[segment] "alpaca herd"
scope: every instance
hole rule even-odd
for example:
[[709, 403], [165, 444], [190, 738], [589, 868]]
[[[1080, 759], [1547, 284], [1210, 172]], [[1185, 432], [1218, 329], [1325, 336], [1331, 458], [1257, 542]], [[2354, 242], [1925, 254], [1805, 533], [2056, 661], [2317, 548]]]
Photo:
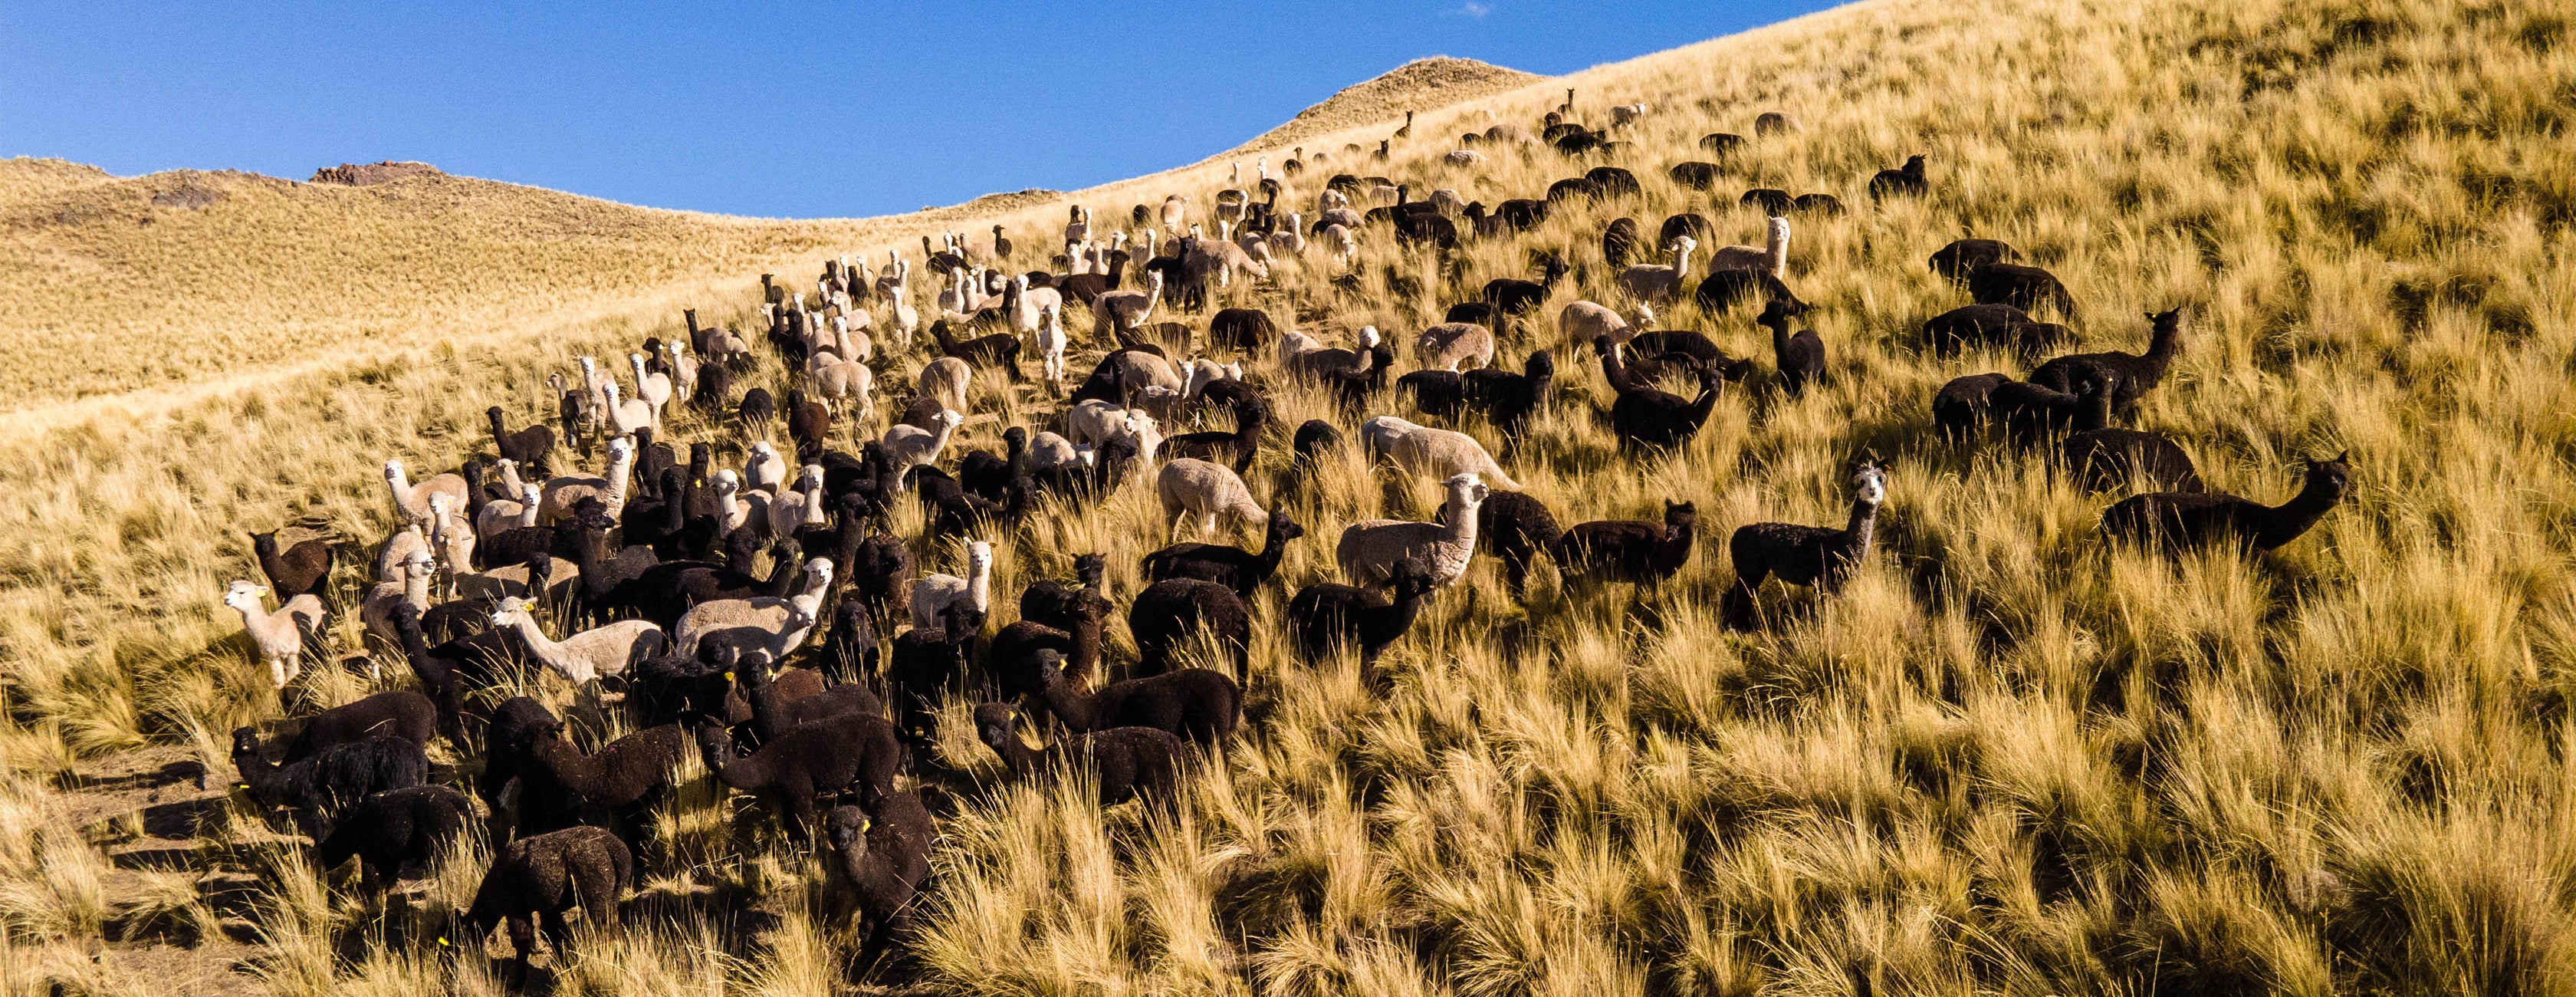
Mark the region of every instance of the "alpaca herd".
[[[1551, 564], [1575, 607], [1614, 583], [1652, 589], [1686, 573], [1700, 553], [1701, 509], [1668, 500], [1659, 519], [1561, 522], [1531, 487], [1563, 472], [1526, 445], [1592, 365], [1557, 362], [1592, 351], [1613, 467], [1648, 469], [1693, 444], [1731, 393], [1780, 404], [1837, 386], [1828, 341], [1796, 322], [1828, 306], [1795, 294], [1791, 227], [1844, 212], [1832, 194], [1745, 193], [1764, 213], [1761, 244], [1728, 244], [1707, 215], [1615, 219], [1601, 229], [1598, 262], [1519, 242], [1554, 211], [1643, 199], [1637, 174], [1605, 165], [1491, 207], [1446, 188], [1340, 172], [1312, 190], [1314, 220], [1282, 203], [1299, 177], [1377, 161], [1356, 146], [1259, 165], [1205, 202], [1181, 193], [1106, 216], [1071, 207], [1058, 255], [1005, 270], [1038, 246], [944, 232], [915, 260], [830, 260], [809, 290], [765, 278], [753, 334], [685, 318], [684, 335], [637, 344], [622, 366], [580, 356], [519, 414], [491, 407], [487, 451], [417, 481], [402, 459], [383, 462], [389, 531], [355, 600], [365, 639], [417, 682], [302, 717], [273, 762], [255, 727], [235, 732], [239, 788], [263, 808], [288, 810], [325, 870], [356, 857], [369, 882], [418, 874], [472, 826], [490, 830], [495, 858], [458, 929], [473, 937], [505, 922], [523, 969], [540, 936], [564, 953], [568, 910], [613, 929], [620, 899], [655, 862], [651, 819], [693, 757], [717, 791], [753, 799], [794, 847], [820, 849], [834, 902], [883, 953], [916, 917], [947, 795], [917, 792], [989, 769], [1023, 781], [1077, 771], [1105, 804], [1172, 805], [1195, 766], [1223, 765], [1229, 740], [1265, 734], [1244, 703], [1290, 673], [1254, 665], [1265, 622], [1310, 663], [1350, 654], [1372, 689], [1390, 652], [1489, 555], [1516, 597], [1543, 612], [1538, 569]], [[2345, 459], [2308, 462], [2304, 489], [2277, 507], [2208, 490], [2187, 452], [2162, 434], [2123, 426], [2188, 344], [2181, 310], [2153, 313], [2144, 352], [2047, 353], [2072, 345], [2077, 307], [2065, 284], [1998, 239], [1960, 239], [1930, 255], [1931, 269], [1974, 301], [1923, 323], [1922, 347], [1934, 357], [1997, 348], [2031, 367], [1955, 378], [1930, 398], [1926, 446], [2036, 445], [2088, 492], [2148, 485], [2100, 514], [2104, 538], [2169, 549], [2229, 543], [2268, 552], [2308, 531], [2350, 488]], [[1379, 242], [1446, 262], [1462, 244], [1525, 247], [1535, 279], [1454, 280], [1444, 320], [1407, 335], [1332, 324], [1301, 330], [1244, 300], [1316, 272], [1356, 288], [1355, 246]], [[1728, 533], [1724, 625], [1767, 627], [1760, 591], [1772, 579], [1828, 597], [1867, 569], [1896, 468], [1870, 454], [1851, 463], [1842, 525], [1752, 521]], [[349, 558], [329, 539], [258, 534], [252, 548], [267, 585], [235, 580], [224, 595], [282, 697], [330, 641], [332, 572]], [[1435, 515], [1336, 523], [1330, 577], [1296, 578], [1283, 566], [1305, 534], [1284, 493], [1347, 447], [1407, 484], [1439, 483]], [[1100, 552], [1072, 552], [1073, 575], [997, 590], [997, 557], [1028, 564], [1034, 520], [1078, 521], [1130, 491], [1158, 504], [1162, 531], [1121, 614]], [[1502, 157], [1640, 155], [1627, 129], [1655, 106], [1620, 106], [1600, 131], [1571, 122], [1572, 93], [1538, 133], [1496, 124], [1424, 168], [1470, 172]], [[1721, 323], [1750, 303], [1771, 362], [1728, 355], [1705, 331], [1655, 326], [1678, 308]], [[1943, 196], [1919, 154], [1867, 181], [1870, 204]], [[1307, 385], [1342, 406], [1335, 417], [1286, 424], [1275, 392]], [[530, 668], [577, 693], [566, 716], [510, 689]], [[1723, 159], [1796, 125], [1765, 114], [1749, 139], [1717, 132], [1698, 144]], [[1722, 163], [1684, 162], [1668, 172], [1686, 190], [1708, 190], [1729, 171]], [[965, 425], [998, 419], [1005, 452], [965, 451]], [[444, 740], [460, 786], [437, 785], [424, 749]], [[1052, 417], [994, 396], [990, 371], [1016, 396], [1060, 403]], [[1581, 287], [1605, 297], [1563, 304], [1550, 338], [1540, 307]], [[919, 508], [921, 536], [896, 535], [895, 511]], [[1124, 618], [1135, 655], [1103, 634]], [[773, 368], [780, 391], [738, 385]], [[1100, 350], [1086, 377], [1071, 353]]]

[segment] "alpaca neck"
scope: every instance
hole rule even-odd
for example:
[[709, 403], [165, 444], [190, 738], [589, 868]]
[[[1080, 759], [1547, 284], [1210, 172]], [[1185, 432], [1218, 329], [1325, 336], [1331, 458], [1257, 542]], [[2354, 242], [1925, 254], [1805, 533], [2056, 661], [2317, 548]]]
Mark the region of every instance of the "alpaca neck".
[[1040, 689], [1040, 697], [1050, 710], [1068, 729], [1084, 732], [1095, 730], [1097, 706], [1095, 695], [1076, 691], [1070, 679], [1062, 671], [1047, 675]]
[[1712, 411], [1721, 389], [1722, 379], [1712, 372], [1703, 373], [1703, 382], [1701, 391], [1692, 403], [1690, 414], [1691, 423], [1695, 426], [1703, 423]]
[[979, 610], [989, 609], [989, 596], [990, 574], [989, 565], [982, 565], [972, 572], [967, 582], [967, 598], [974, 607]]
[[1766, 247], [1769, 271], [1773, 277], [1786, 279], [1786, 262], [1788, 251], [1788, 230], [1784, 227], [1773, 227], [1770, 232]]
[[1669, 524], [1653, 555], [1654, 565], [1660, 570], [1669, 571], [1678, 569], [1687, 559], [1695, 537], [1695, 526], [1689, 523]]
[[404, 596], [405, 601], [416, 610], [425, 611], [429, 604], [429, 594], [431, 570], [407, 569], [405, 573]]
[[1077, 683], [1087, 682], [1098, 670], [1101, 646], [1101, 623], [1097, 613], [1088, 612], [1076, 619], [1071, 632], [1071, 647], [1064, 673], [1068, 680]]
[[2254, 517], [2253, 539], [2258, 547], [2268, 550], [2293, 540], [2310, 529], [2339, 503], [2340, 496], [2329, 494], [2319, 480], [2311, 479], [2299, 493], [2279, 506], [2261, 507]]
[[[540, 627], [532, 617], [523, 614], [511, 622], [534, 656], [543, 664], [569, 679], [573, 674], [573, 670], [562, 645], [547, 638]], [[533, 577], [530, 587], [530, 592], [536, 591]]]
[[1453, 494], [1447, 503], [1444, 513], [1447, 520], [1447, 535], [1449, 540], [1464, 549], [1472, 549], [1477, 535], [1477, 503], [1463, 495]]
[[1879, 503], [1855, 499], [1846, 531], [1846, 548], [1850, 560], [1855, 562], [1868, 556], [1873, 544], [1875, 520], [1879, 510]]

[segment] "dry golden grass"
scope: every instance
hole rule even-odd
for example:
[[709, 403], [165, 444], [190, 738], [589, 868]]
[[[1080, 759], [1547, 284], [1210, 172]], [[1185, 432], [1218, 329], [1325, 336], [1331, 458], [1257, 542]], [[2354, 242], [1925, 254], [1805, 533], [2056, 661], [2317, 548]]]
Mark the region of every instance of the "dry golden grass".
[[1316, 136], [1375, 126], [1383, 122], [1402, 119], [1407, 111], [1429, 112], [1533, 84], [1544, 77], [1475, 60], [1438, 56], [1411, 61], [1378, 77], [1347, 88], [1301, 112], [1296, 117], [1226, 153], [1225, 157], [1240, 157], [1296, 146]]
[[[2248, 4], [1863, 4], [1573, 77], [1587, 112], [1641, 98], [1661, 109], [1628, 136], [1645, 197], [1568, 209], [1525, 239], [1463, 249], [1459, 287], [1523, 272], [1527, 248], [1559, 247], [1587, 265], [1542, 313], [1605, 290], [1596, 235], [1609, 218], [1700, 211], [1745, 242], [1761, 223], [1731, 195], [1751, 185], [1840, 194], [1851, 216], [1800, 221], [1789, 265], [1833, 357], [1827, 382], [1794, 401], [1756, 383], [1727, 397], [1693, 443], [1662, 461], [1622, 461], [1592, 414], [1607, 392], [1586, 358], [1538, 321], [1504, 350], [1559, 349], [1562, 395], [1509, 452], [1487, 426], [1469, 425], [1565, 521], [1652, 516], [1667, 497], [1699, 503], [1702, 551], [1658, 589], [1567, 593], [1545, 570], [1523, 606], [1484, 560], [1380, 664], [1389, 686], [1363, 689], [1354, 661], [1301, 662], [1279, 626], [1288, 590], [1331, 575], [1331, 537], [1354, 518], [1428, 514], [1435, 490], [1345, 458], [1290, 483], [1274, 450], [1251, 480], [1311, 528], [1257, 604], [1250, 727], [1168, 812], [1093, 806], [1078, 786], [1006, 784], [991, 756], [953, 733], [941, 750], [958, 767], [934, 891], [900, 977], [950, 993], [1582, 994], [2576, 992], [2576, 782], [2566, 772], [2576, 654], [2569, 379], [2575, 370], [2576, 44], [2564, 16], [2537, 2], [2256, 0]], [[482, 442], [482, 407], [541, 412], [544, 373], [673, 328], [679, 305], [738, 322], [753, 302], [743, 287], [302, 376], [125, 418], [93, 418], [0, 452], [0, 499], [25, 512], [0, 538], [0, 645], [11, 708], [0, 751], [27, 785], [87, 754], [209, 734], [276, 715], [218, 592], [252, 571], [240, 531], [316, 514], [350, 532], [346, 565], [386, 530], [378, 461], [448, 467]], [[2313, 533], [2270, 556], [2158, 558], [2104, 547], [2092, 523], [2101, 506], [2022, 454], [1935, 442], [1924, 401], [1949, 376], [2015, 366], [1996, 355], [1941, 361], [1916, 349], [1919, 321], [1961, 301], [1921, 260], [1959, 234], [2009, 238], [2070, 283], [2097, 348], [2135, 348], [2147, 309], [2188, 307], [2193, 339], [2137, 420], [2183, 442], [2214, 487], [2273, 501], [2293, 491], [2297, 456], [2350, 449], [2357, 487]], [[554, 978], [572, 991], [845, 992], [849, 941], [813, 917], [811, 860], [735, 831], [698, 778], [662, 811], [624, 938], [587, 937]], [[471, 890], [474, 853], [454, 861], [413, 915], [314, 881], [293, 851], [242, 843], [207, 855], [259, 878], [260, 975], [278, 992], [493, 992], [487, 955], [437, 956], [415, 930]], [[1717, 626], [1727, 531], [1750, 521], [1840, 522], [1846, 461], [1870, 449], [1893, 465], [1880, 554], [1839, 597], [1768, 594], [1760, 633]], [[0, 975], [113, 990], [76, 952], [116, 914], [86, 878], [99, 863], [36, 833], [0, 855]], [[1381, 237], [1343, 292], [1324, 257], [1232, 293], [1319, 335], [1418, 328], [1464, 294]], [[1465, 173], [1438, 166], [1442, 134], [1536, 117], [1563, 96], [1554, 80], [1422, 119], [1386, 173], [1488, 200], [1533, 194], [1578, 167], [1543, 152]], [[1132, 554], [1164, 528], [1148, 488], [1131, 487], [1086, 516], [1034, 516], [996, 551], [999, 601], [1093, 549]], [[1757, 141], [1711, 201], [1663, 179], [1700, 136], [1777, 108], [1803, 130]], [[1206, 196], [1225, 176], [1215, 163], [1073, 196], [1111, 215], [1172, 190]], [[969, 447], [1053, 409], [1040, 394], [985, 376]], [[1932, 157], [1932, 197], [1871, 208], [1867, 175], [1919, 151]], [[1757, 329], [1683, 305], [1664, 320], [1762, 356]], [[1333, 412], [1318, 392], [1278, 387], [1283, 426]], [[307, 680], [326, 703], [367, 691], [346, 672]], [[677, 435], [739, 446], [730, 429], [685, 419]], [[1062, 217], [1047, 203], [998, 217], [1018, 230]], [[968, 219], [953, 211], [888, 234], [895, 243]], [[1140, 579], [1121, 555], [1108, 582], [1123, 600]], [[879, 379], [909, 382], [914, 354]]]

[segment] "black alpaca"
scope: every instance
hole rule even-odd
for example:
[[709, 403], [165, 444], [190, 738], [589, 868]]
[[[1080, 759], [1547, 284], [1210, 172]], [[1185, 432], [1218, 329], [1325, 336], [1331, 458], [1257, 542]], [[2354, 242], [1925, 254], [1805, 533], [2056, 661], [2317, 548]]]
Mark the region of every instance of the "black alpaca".
[[1986, 421], [1992, 394], [1999, 387], [2013, 380], [2003, 373], [1986, 373], [1959, 377], [1947, 382], [1935, 395], [1931, 403], [1932, 419], [1946, 441], [1961, 442], [1974, 435]]
[[309, 758], [327, 748], [380, 736], [394, 737], [425, 747], [437, 728], [438, 707], [431, 698], [419, 693], [398, 690], [375, 694], [310, 716], [286, 747], [281, 758], [288, 765]]
[[1098, 553], [1085, 553], [1074, 557], [1075, 580], [1071, 585], [1055, 579], [1037, 579], [1023, 589], [1018, 605], [1021, 619], [1038, 623], [1060, 630], [1069, 630], [1082, 607], [1095, 604], [1106, 610], [1106, 601], [1102, 594], [1106, 557]]
[[1153, 676], [1110, 683], [1088, 693], [1080, 692], [1061, 669], [1061, 658], [1052, 652], [1040, 652], [1042, 703], [1068, 729], [1079, 733], [1138, 726], [1166, 731], [1201, 746], [1221, 746], [1241, 721], [1240, 690], [1236, 683], [1223, 673], [1203, 668], [1189, 668]]
[[1516, 373], [1491, 367], [1473, 369], [1462, 374], [1465, 401], [1482, 409], [1489, 422], [1506, 435], [1517, 435], [1530, 416], [1544, 404], [1553, 387], [1556, 369], [1550, 350], [1534, 350], [1525, 360], [1523, 371]]
[[1432, 572], [1418, 559], [1406, 558], [1395, 563], [1391, 574], [1392, 600], [1379, 597], [1374, 590], [1336, 583], [1315, 583], [1300, 590], [1290, 602], [1286, 615], [1302, 652], [1311, 661], [1327, 657], [1336, 645], [1349, 644], [1360, 652], [1364, 682], [1373, 679], [1373, 665], [1386, 648], [1407, 633], [1419, 615], [1422, 603], [1435, 588]]
[[1800, 396], [1808, 383], [1821, 379], [1825, 369], [1825, 350], [1820, 338], [1813, 330], [1803, 330], [1793, 335], [1788, 331], [1789, 319], [1804, 314], [1806, 306], [1773, 298], [1755, 321], [1770, 332], [1776, 367], [1785, 391], [1793, 397]]
[[549, 476], [548, 458], [555, 444], [555, 433], [552, 427], [540, 423], [515, 431], [507, 429], [504, 410], [498, 406], [491, 406], [486, 413], [499, 455], [514, 462], [523, 476], [539, 479]]
[[1165, 730], [1138, 726], [1117, 727], [1068, 737], [1052, 749], [1030, 749], [1017, 730], [1017, 711], [1007, 703], [981, 703], [974, 712], [980, 741], [1000, 756], [1015, 777], [1027, 778], [1051, 770], [1057, 756], [1071, 756], [1076, 770], [1089, 773], [1097, 783], [1099, 803], [1107, 807], [1136, 797], [1151, 802], [1170, 799], [1176, 791], [1187, 748], [1179, 737]]
[[1239, 475], [1248, 471], [1258, 453], [1261, 437], [1270, 419], [1269, 408], [1257, 398], [1246, 396], [1233, 406], [1236, 425], [1231, 431], [1209, 431], [1176, 435], [1165, 440], [1158, 452], [1158, 460], [1193, 458], [1228, 464]]
[[1645, 584], [1659, 582], [1678, 572], [1688, 561], [1694, 545], [1696, 514], [1694, 503], [1667, 501], [1663, 523], [1628, 521], [1596, 521], [1579, 524], [1564, 531], [1549, 550], [1568, 581], [1624, 581]]
[[[1543, 277], [1538, 281], [1503, 278], [1491, 280], [1483, 288], [1481, 300], [1498, 313], [1509, 316], [1527, 315], [1543, 303], [1560, 280], [1570, 272], [1570, 267], [1562, 257], [1553, 252], [1538, 253], [1533, 264], [1541, 269]], [[1629, 238], [1633, 247], [1634, 232], [1632, 222]]]
[[[2195, 493], [2205, 490], [2191, 457], [2170, 439], [2156, 432], [2105, 426], [2072, 433], [2060, 444], [2059, 461], [2079, 485], [2092, 493], [2123, 488], [2134, 478], [2143, 480], [2157, 491]], [[2097, 396], [2096, 404], [2108, 406], [2108, 393]]]
[[1984, 265], [1970, 272], [1965, 280], [1973, 301], [1985, 304], [2005, 304], [2027, 310], [2054, 303], [2062, 316], [2072, 320], [2080, 317], [2080, 311], [2070, 292], [2059, 278], [2041, 267], [1998, 262]]
[[1139, 651], [1137, 675], [1159, 675], [1172, 669], [1174, 652], [1197, 631], [1206, 630], [1230, 652], [1238, 675], [1249, 672], [1250, 612], [1243, 599], [1228, 585], [1192, 578], [1178, 578], [1155, 582], [1137, 595], [1129, 610], [1129, 627]]
[[471, 803], [463, 793], [445, 786], [424, 785], [373, 793], [348, 811], [334, 830], [316, 844], [313, 866], [325, 874], [353, 856], [360, 859], [363, 880], [371, 887], [389, 878], [398, 879], [424, 872], [462, 834], [473, 815]]
[[572, 933], [562, 914], [578, 906], [588, 920], [603, 925], [612, 937], [620, 926], [619, 895], [634, 884], [632, 851], [607, 830], [594, 827], [576, 827], [511, 842], [497, 855], [461, 921], [472, 933], [466, 940], [476, 951], [495, 923], [505, 920], [518, 958], [512, 974], [523, 984], [529, 957], [534, 953], [539, 922], [559, 958], [570, 951]]
[[1822, 592], [1834, 592], [1866, 560], [1873, 546], [1876, 519], [1885, 495], [1885, 472], [1874, 462], [1863, 462], [1854, 477], [1855, 493], [1848, 524], [1841, 529], [1772, 522], [1751, 524], [1738, 528], [1730, 538], [1729, 555], [1738, 578], [1722, 599], [1722, 610], [1730, 627], [1750, 627], [1754, 615], [1756, 590], [1767, 578], [1776, 577], [1789, 584], [1814, 587]]
[[1204, 543], [1181, 543], [1147, 554], [1140, 563], [1143, 571], [1153, 583], [1174, 579], [1197, 579], [1224, 585], [1245, 601], [1276, 573], [1287, 543], [1306, 534], [1304, 528], [1293, 521], [1284, 505], [1270, 511], [1263, 549], [1258, 555], [1235, 546]]
[[2276, 507], [2221, 492], [2159, 492], [2132, 496], [2110, 506], [2101, 516], [2105, 534], [2115, 539], [2158, 544], [2170, 549], [2202, 548], [2230, 542], [2253, 551], [2271, 551], [2301, 536], [2339, 504], [2349, 488], [2348, 454], [2328, 460], [2307, 460], [2302, 491]]
[[1936, 355], [1949, 356], [1967, 348], [1999, 347], [2011, 350], [2026, 360], [2046, 350], [2077, 342], [2078, 335], [2066, 326], [2035, 321], [2019, 308], [2003, 304], [1973, 304], [1948, 311], [1927, 321], [1923, 328], [1925, 340]]
[[932, 817], [915, 794], [894, 793], [878, 801], [873, 813], [848, 805], [836, 807], [825, 817], [826, 837], [835, 853], [827, 868], [837, 904], [855, 921], [862, 943], [853, 969], [863, 970], [874, 964], [892, 941], [906, 933], [917, 905], [912, 903], [929, 871], [929, 851], [938, 837]]
[[1893, 196], [1922, 197], [1928, 192], [1928, 186], [1925, 175], [1925, 156], [1913, 154], [1900, 168], [1878, 171], [1867, 186], [1873, 202]]
[[2146, 392], [2158, 386], [2184, 342], [2183, 314], [2177, 309], [2148, 315], [2152, 325], [2151, 343], [2144, 354], [2105, 352], [2062, 356], [2044, 363], [2030, 375], [2030, 382], [2070, 392], [2075, 384], [2089, 376], [2105, 378], [2113, 382], [2112, 404], [2116, 410], [2127, 411]]
[[698, 727], [697, 740], [705, 766], [726, 786], [758, 795], [785, 809], [783, 815], [790, 829], [809, 836], [815, 829], [817, 799], [855, 787], [864, 806], [893, 793], [893, 779], [904, 764], [904, 751], [891, 723], [880, 717], [848, 712], [788, 730], [747, 756], [734, 756], [732, 740], [723, 728], [712, 724]]
[[926, 748], [936, 737], [936, 697], [960, 686], [973, 642], [985, 622], [986, 613], [961, 600], [941, 609], [939, 627], [909, 629], [894, 638], [887, 666], [887, 698], [893, 710], [898, 734], [917, 748]]
[[372, 793], [421, 785], [427, 781], [429, 765], [419, 745], [395, 737], [381, 737], [329, 747], [302, 761], [282, 766], [262, 759], [255, 728], [243, 727], [235, 731], [232, 757], [239, 776], [239, 787], [265, 808], [289, 808], [300, 831], [318, 841], [324, 838], [343, 813]]
[[955, 338], [946, 320], [934, 321], [931, 332], [944, 355], [962, 360], [977, 368], [997, 368], [1005, 371], [1013, 381], [1025, 381], [1025, 376], [1018, 362], [1021, 346], [1018, 336], [1011, 333], [1001, 333], [960, 341]]
[[1989, 264], [2019, 262], [2023, 257], [2018, 250], [2003, 241], [1990, 239], [1963, 238], [1952, 242], [1930, 256], [1927, 263], [1934, 272], [1953, 282], [1962, 281], [1972, 272]]
[[1782, 301], [1796, 306], [1803, 303], [1779, 278], [1765, 270], [1741, 269], [1719, 269], [1709, 273], [1693, 293], [1694, 300], [1704, 313], [1711, 316], [1730, 314], [1739, 303], [1757, 294], [1765, 301]]
[[1541, 500], [1523, 493], [1491, 491], [1477, 509], [1479, 522], [1476, 540], [1478, 550], [1496, 557], [1503, 562], [1508, 586], [1516, 595], [1524, 591], [1528, 573], [1538, 554], [1553, 549], [1562, 532], [1553, 514]]
[[316, 537], [302, 540], [281, 551], [274, 531], [250, 534], [254, 544], [254, 552], [275, 596], [281, 602], [308, 593], [324, 599], [330, 573], [336, 560], [335, 553], [325, 540]]
[[1719, 372], [1702, 368], [1698, 373], [1701, 391], [1690, 401], [1646, 385], [1630, 383], [1620, 368], [1616, 345], [1606, 336], [1596, 338], [1595, 347], [1603, 362], [1605, 375], [1618, 393], [1609, 415], [1623, 448], [1633, 450], [1676, 447], [1692, 438], [1709, 416], [1724, 382]]
[[986, 674], [991, 691], [1001, 699], [1018, 702], [1042, 688], [1040, 653], [1055, 653], [1064, 662], [1073, 683], [1084, 684], [1099, 670], [1102, 625], [1111, 609], [1105, 600], [1076, 606], [1067, 627], [1059, 628], [1024, 618], [1001, 628], [989, 644]]

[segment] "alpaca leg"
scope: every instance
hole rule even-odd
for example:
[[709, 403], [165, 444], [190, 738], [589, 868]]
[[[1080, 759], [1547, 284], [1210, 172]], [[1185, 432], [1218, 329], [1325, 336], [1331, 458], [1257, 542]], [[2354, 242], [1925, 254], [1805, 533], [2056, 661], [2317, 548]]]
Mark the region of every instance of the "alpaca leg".
[[1721, 616], [1729, 629], [1742, 630], [1754, 629], [1758, 624], [1755, 586], [1760, 582], [1760, 576], [1739, 574], [1738, 581], [1723, 595], [1721, 603]]
[[520, 964], [520, 971], [525, 972], [527, 962], [536, 950], [536, 926], [530, 914], [520, 913], [508, 917], [508, 933]]
[[284, 658], [271, 658], [268, 663], [272, 679], [273, 689], [282, 691], [288, 682], [287, 667]]
[[1199, 529], [1202, 536], [1212, 537], [1216, 534], [1218, 518], [1215, 512], [1211, 511], [1199, 515]]

